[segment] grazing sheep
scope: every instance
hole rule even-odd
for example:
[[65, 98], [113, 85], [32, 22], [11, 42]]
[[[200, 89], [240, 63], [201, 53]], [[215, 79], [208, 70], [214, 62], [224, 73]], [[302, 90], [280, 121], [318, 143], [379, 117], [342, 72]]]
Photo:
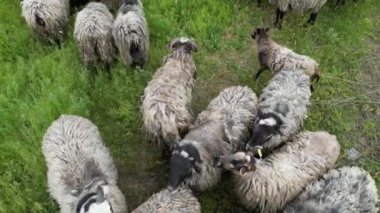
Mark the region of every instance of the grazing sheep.
[[285, 14], [288, 10], [293, 10], [300, 13], [303, 13], [309, 10], [312, 10], [312, 12], [309, 19], [308, 18], [307, 24], [311, 24], [312, 26], [315, 22], [318, 14], [318, 12], [323, 6], [326, 2], [328, 0], [269, 0], [269, 3], [275, 5], [277, 8], [276, 15], [276, 19], [275, 26], [281, 29], [282, 25], [283, 18]]
[[311, 79], [311, 81], [315, 80], [318, 82], [320, 75], [319, 64], [314, 60], [308, 56], [300, 55], [285, 47], [277, 43], [270, 38], [268, 32], [270, 28], [256, 28], [254, 32], [250, 36], [257, 42], [258, 48], [259, 53], [258, 53], [260, 65], [261, 66], [256, 76], [256, 80], [261, 73], [267, 69], [270, 69], [271, 73], [275, 75], [276, 74], [285, 69], [299, 69], [304, 71]]
[[191, 190], [185, 186], [183, 186], [174, 190], [169, 187], [151, 196], [146, 202], [141, 205], [136, 209], [131, 212], [134, 213], [169, 213], [167, 212], [174, 213], [200, 213], [201, 209], [200, 205], [196, 197], [193, 195]]
[[116, 50], [113, 43], [112, 32], [113, 17], [112, 15], [104, 4], [97, 2], [90, 2], [78, 13], [75, 21], [74, 36], [75, 39], [79, 48], [82, 61], [88, 66], [95, 66], [99, 64], [103, 66], [109, 71], [110, 66], [116, 57]]
[[169, 46], [173, 52], [170, 55], [166, 56], [162, 67], [158, 69], [146, 88], [144, 92], [142, 108], [144, 127], [145, 130], [152, 139], [157, 144], [164, 155], [171, 150], [173, 145], [181, 140], [181, 139], [188, 131], [188, 129], [193, 120], [190, 108], [193, 87], [197, 71], [192, 56], [192, 52], [197, 51], [197, 46], [194, 41], [187, 38], [177, 38], [172, 40]]
[[356, 167], [344, 167], [337, 170], [332, 170], [328, 173], [324, 175], [322, 179], [314, 182], [307, 186], [305, 190], [294, 200], [288, 204], [283, 213], [307, 212], [309, 213], [330, 212], [361, 212], [374, 213], [378, 212], [376, 205], [378, 201], [378, 197], [375, 182], [369, 174], [363, 169]]
[[[215, 164], [230, 170], [233, 170], [235, 175], [235, 190], [243, 205], [250, 210], [257, 210], [263, 212], [276, 212], [284, 208], [286, 204], [299, 194], [307, 184], [319, 178], [324, 172], [333, 167], [339, 155], [340, 150], [340, 146], [335, 136], [331, 135], [326, 132], [303, 132], [293, 138], [293, 140], [287, 143], [282, 147], [273, 152], [270, 156], [261, 160], [253, 157], [244, 155], [244, 153], [236, 153], [231, 157], [221, 156]], [[241, 171], [244, 168], [247, 172]], [[226, 159], [231, 161], [226, 163]]]
[[311, 95], [310, 86], [310, 81], [309, 77], [299, 70], [283, 70], [272, 78], [268, 86], [264, 88], [260, 98], [259, 109], [251, 139], [248, 143], [246, 149], [251, 150], [257, 148], [263, 148], [267, 150], [270, 150], [280, 145], [299, 132], [304, 120], [307, 118], [307, 108], [310, 104], [309, 100]]
[[178, 187], [182, 182], [194, 190], [203, 191], [211, 187], [215, 186], [221, 177], [221, 169], [213, 167], [214, 157], [232, 153], [245, 146], [244, 142], [248, 140], [253, 123], [256, 116], [257, 108], [257, 99], [255, 94], [247, 87], [238, 87], [230, 87], [222, 91], [216, 98], [212, 100], [207, 109], [200, 114], [193, 127], [183, 140], [179, 144], [175, 149], [170, 160], [170, 185], [174, 188]]
[[108, 150], [103, 143], [97, 127], [90, 121], [82, 117], [67, 115], [63, 115], [51, 124], [43, 138], [42, 150], [47, 164], [48, 172], [48, 185], [51, 196], [59, 203], [62, 213], [75, 212], [81, 213], [90, 212], [108, 212], [119, 213], [126, 212], [126, 204], [122, 193], [117, 186], [117, 171]]
[[36, 34], [39, 39], [43, 41], [47, 41], [51, 43], [57, 43], [59, 47], [63, 38], [64, 32], [66, 27], [68, 23], [69, 15], [69, 0], [48, 0], [50, 1], [42, 0], [21, 0], [22, 11], [22, 15], [25, 19], [27, 24], [32, 31]]
[[115, 43], [118, 48], [120, 55], [124, 63], [129, 66], [138, 66], [142, 67], [146, 62], [148, 57], [149, 43], [149, 34], [147, 24], [146, 22], [142, 4], [140, 0], [124, 0], [123, 4], [119, 10], [117, 17], [113, 25], [112, 33]]

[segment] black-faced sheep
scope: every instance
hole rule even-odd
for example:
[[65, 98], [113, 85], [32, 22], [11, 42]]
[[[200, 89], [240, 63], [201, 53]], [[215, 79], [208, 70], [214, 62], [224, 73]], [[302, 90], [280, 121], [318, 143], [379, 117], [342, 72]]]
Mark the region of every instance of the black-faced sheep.
[[25, 19], [27, 24], [31, 30], [35, 33], [40, 40], [45, 41], [52, 43], [56, 43], [60, 46], [64, 33], [66, 27], [68, 23], [69, 13], [69, 0], [48, 0], [50, 1], [42, 0], [21, 0], [22, 11], [22, 15]]
[[234, 171], [235, 183], [235, 190], [243, 205], [250, 210], [257, 210], [263, 212], [276, 212], [284, 208], [286, 204], [297, 196], [310, 182], [318, 179], [324, 172], [333, 167], [339, 155], [340, 150], [340, 146], [335, 136], [331, 135], [326, 132], [302, 132], [290, 141], [267, 157], [263, 159], [257, 159], [244, 153], [237, 153], [230, 157], [223, 156], [217, 159], [216, 165], [229, 169]]
[[310, 98], [311, 94], [310, 87], [310, 78], [300, 70], [283, 70], [272, 78], [267, 87], [264, 88], [260, 97], [258, 115], [255, 122], [255, 126], [250, 140], [247, 145], [247, 150], [251, 150], [257, 148], [263, 148], [266, 150], [270, 150], [280, 145], [299, 132], [304, 121], [307, 117], [307, 108], [310, 103]]
[[142, 4], [140, 0], [125, 0], [119, 11], [113, 26], [112, 32], [115, 43], [118, 48], [121, 57], [124, 63], [129, 66], [138, 66], [142, 67], [146, 62], [148, 57], [149, 45], [149, 34], [147, 24], [146, 22]]
[[46, 161], [48, 170], [48, 185], [51, 196], [58, 202], [62, 213], [75, 212], [81, 213], [90, 212], [108, 212], [119, 213], [126, 212], [126, 204], [122, 193], [117, 186], [117, 171], [110, 154], [108, 150], [103, 143], [99, 132], [96, 126], [88, 120], [82, 117], [67, 115], [63, 115], [51, 124], [44, 136], [42, 146], [42, 151]]
[[279, 28], [283, 27], [282, 26], [282, 21], [284, 16], [287, 11], [292, 10], [297, 11], [295, 12], [303, 13], [309, 10], [313, 10], [308, 21], [306, 22], [309, 24], [314, 24], [316, 20], [318, 12], [323, 6], [326, 2], [328, 0], [269, 0], [269, 3], [275, 5], [277, 8], [276, 15], [276, 19], [275, 26]]
[[187, 38], [177, 38], [172, 40], [169, 46], [173, 52], [170, 55], [166, 56], [162, 66], [156, 72], [153, 78], [145, 89], [143, 99], [142, 108], [144, 127], [145, 130], [152, 139], [157, 144], [164, 155], [171, 150], [173, 145], [180, 141], [183, 136], [187, 133], [189, 127], [193, 121], [193, 117], [190, 108], [193, 88], [197, 70], [192, 56], [192, 52], [197, 51], [197, 46], [194, 41]]
[[344, 167], [336, 170], [332, 170], [325, 174], [321, 180], [315, 181], [307, 186], [303, 192], [284, 209], [284, 213], [298, 213], [302, 212], [315, 213], [324, 212], [328, 213], [337, 212], [361, 212], [374, 213], [378, 212], [376, 205], [378, 201], [378, 196], [375, 182], [369, 174], [363, 169], [356, 167]]
[[90, 2], [78, 13], [75, 21], [74, 36], [77, 43], [82, 61], [89, 67], [94, 66], [100, 65], [108, 70], [116, 57], [116, 49], [113, 42], [112, 32], [113, 16], [105, 5], [99, 2]]
[[136, 209], [131, 212], [133, 213], [192, 213], [201, 213], [201, 207], [197, 199], [193, 194], [191, 190], [185, 186], [182, 186], [174, 190], [170, 187], [167, 188], [151, 196], [147, 201], [142, 204]]
[[174, 150], [170, 162], [170, 185], [175, 188], [182, 183], [197, 191], [203, 191], [216, 185], [221, 177], [221, 169], [214, 167], [214, 157], [232, 153], [244, 147], [244, 142], [248, 140], [253, 123], [256, 116], [257, 108], [257, 99], [255, 94], [247, 87], [242, 87], [238, 86], [225, 89], [216, 98], [212, 100], [207, 109], [200, 114], [190, 131]]
[[256, 80], [261, 73], [267, 69], [270, 69], [271, 73], [274, 75], [285, 69], [299, 69], [304, 71], [311, 79], [312, 82], [314, 80], [319, 81], [320, 75], [319, 64], [313, 59], [307, 56], [298, 54], [291, 50], [277, 43], [270, 38], [268, 32], [270, 28], [256, 28], [254, 32], [252, 32], [251, 36], [257, 43], [259, 53], [258, 53], [260, 65], [261, 66], [259, 70], [256, 75]]

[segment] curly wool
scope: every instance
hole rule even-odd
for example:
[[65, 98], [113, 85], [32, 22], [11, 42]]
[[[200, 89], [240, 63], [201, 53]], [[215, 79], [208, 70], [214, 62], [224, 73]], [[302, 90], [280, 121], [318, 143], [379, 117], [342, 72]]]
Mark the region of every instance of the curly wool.
[[326, 2], [328, 0], [269, 0], [269, 3], [273, 5], [275, 5], [282, 11], [287, 11], [290, 9], [298, 12], [303, 13], [309, 10], [312, 10], [312, 12], [318, 12], [323, 6]]
[[[119, 51], [121, 57], [124, 63], [129, 66], [133, 64], [143, 65], [147, 62], [149, 47], [149, 34], [146, 20], [141, 1], [139, 0], [137, 5], [123, 5], [120, 9], [113, 25], [112, 34], [116, 45]], [[138, 49], [138, 53], [132, 53], [131, 55], [132, 48]]]
[[166, 212], [175, 213], [201, 213], [201, 207], [196, 197], [193, 195], [191, 190], [185, 186], [183, 186], [173, 190], [169, 187], [151, 196], [147, 201], [142, 204], [136, 209], [131, 212], [134, 213], [168, 213]]
[[163, 66], [158, 69], [150, 82], [144, 91], [143, 102], [142, 107], [144, 127], [145, 131], [160, 148], [164, 152], [169, 149], [182, 138], [181, 136], [187, 133], [189, 127], [193, 121], [193, 118], [190, 107], [192, 96], [192, 92], [197, 70], [192, 57], [192, 53], [187, 51], [183, 48], [179, 48], [177, 49], [173, 49], [171, 54], [165, 57]]
[[311, 94], [310, 87], [310, 78], [301, 71], [299, 70], [282, 70], [280, 73], [273, 77], [268, 86], [264, 88], [260, 97], [259, 108], [259, 113], [256, 121], [262, 120], [261, 116], [264, 114], [274, 114], [281, 119], [282, 123], [277, 133], [275, 134], [267, 141], [262, 145], [264, 149], [273, 149], [286, 141], [299, 132], [304, 121], [307, 117], [307, 108], [310, 104], [310, 98]]
[[99, 64], [99, 63], [104, 66], [109, 66], [113, 62], [116, 57], [116, 50], [113, 43], [112, 30], [112, 25], [114, 20], [113, 16], [105, 5], [101, 3], [95, 2], [90, 2], [78, 13], [75, 21], [74, 36], [78, 46], [80, 53], [82, 61], [88, 66], [95, 66]]
[[356, 167], [345, 167], [333, 170], [324, 175], [322, 179], [314, 182], [307, 186], [303, 192], [284, 209], [284, 213], [307, 212], [312, 213], [327, 212], [325, 213], [336, 212], [364, 212], [373, 213], [378, 212], [376, 205], [378, 201], [378, 196], [375, 182], [369, 174], [364, 169]]
[[216, 185], [221, 180], [221, 169], [214, 167], [214, 158], [223, 155], [229, 154], [235, 152], [244, 146], [244, 142], [248, 139], [257, 113], [258, 105], [255, 93], [247, 87], [236, 86], [224, 89], [217, 97], [212, 100], [206, 110], [199, 114], [194, 126], [185, 138], [180, 142], [180, 146], [184, 146], [190, 144], [198, 150], [202, 163], [200, 164], [201, 172], [192, 171], [194, 172], [184, 180], [185, 184], [196, 190], [203, 191]]
[[340, 150], [340, 146], [335, 136], [331, 135], [326, 132], [303, 132], [298, 135], [289, 142], [266, 158], [261, 160], [257, 159], [255, 164], [256, 170], [241, 174], [238, 172], [234, 172], [235, 182], [235, 190], [243, 205], [250, 210], [257, 209], [262, 212], [275, 212], [282, 209], [290, 201], [301, 192], [306, 185], [312, 181], [317, 180], [324, 172], [333, 167], [339, 155]]
[[22, 15], [30, 29], [36, 34], [39, 39], [53, 43], [54, 42], [61, 42], [63, 38], [64, 31], [68, 23], [69, 15], [69, 0], [48, 0], [50, 1], [42, 0], [24, 0], [20, 3], [22, 8]]
[[77, 207], [79, 200], [89, 194], [96, 193], [98, 186], [108, 186], [109, 192], [107, 199], [115, 212], [126, 212], [126, 205], [123, 194], [116, 185], [117, 181], [117, 171], [110, 154], [108, 150], [103, 143], [97, 127], [90, 121], [81, 117], [69, 115], [63, 115], [51, 124], [44, 136], [42, 146], [42, 151], [46, 161], [48, 170], [48, 184], [50, 195], [59, 203], [62, 213], [74, 212]]

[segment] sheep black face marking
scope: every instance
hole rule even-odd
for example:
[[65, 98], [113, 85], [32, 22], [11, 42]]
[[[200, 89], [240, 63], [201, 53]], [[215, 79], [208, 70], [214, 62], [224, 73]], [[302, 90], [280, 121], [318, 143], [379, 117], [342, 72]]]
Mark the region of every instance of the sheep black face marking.
[[277, 134], [279, 129], [283, 122], [281, 120], [275, 113], [262, 114], [259, 112], [259, 118], [253, 131], [252, 137], [251, 138], [247, 145], [246, 149], [249, 150], [253, 149], [256, 146], [261, 146], [270, 139], [273, 135]]
[[83, 196], [78, 203], [76, 209], [76, 213], [96, 213], [100, 212], [105, 213], [113, 213], [113, 210], [109, 203], [106, 199], [105, 195], [107, 192], [105, 191], [105, 187], [98, 187], [97, 192], [95, 193], [90, 193]]
[[169, 46], [172, 50], [179, 49], [177, 48], [183, 47], [186, 51], [187, 52], [196, 52], [198, 48], [196, 44], [191, 40], [187, 38], [179, 38], [181, 39], [174, 40]]
[[170, 184], [174, 189], [176, 188], [183, 182], [186, 177], [190, 176], [193, 172], [193, 171], [197, 172], [201, 172], [199, 165], [201, 162], [200, 156], [198, 151], [194, 146], [190, 145], [183, 145], [185, 146], [180, 146], [175, 149], [170, 160]]

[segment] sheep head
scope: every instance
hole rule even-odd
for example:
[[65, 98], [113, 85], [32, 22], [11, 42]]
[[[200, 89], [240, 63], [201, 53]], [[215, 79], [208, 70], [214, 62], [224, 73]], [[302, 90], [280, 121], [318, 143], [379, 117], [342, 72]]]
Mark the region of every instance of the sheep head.
[[255, 40], [258, 40], [260, 38], [265, 38], [269, 37], [268, 32], [270, 28], [269, 28], [259, 27], [261, 28], [257, 28], [251, 33], [251, 37]]
[[219, 168], [223, 168], [227, 170], [234, 171], [239, 171], [240, 173], [244, 173], [248, 171], [255, 171], [256, 169], [255, 163], [256, 161], [254, 157], [253, 158], [253, 153], [238, 152], [230, 155], [226, 155], [215, 158], [214, 166], [218, 167]]
[[173, 50], [172, 51], [180, 49], [184, 49], [186, 53], [197, 52], [197, 51], [198, 48], [196, 43], [192, 40], [188, 38], [184, 37], [179, 37], [181, 38], [176, 38], [171, 41], [169, 45], [169, 48]]
[[200, 165], [202, 162], [201, 158], [197, 148], [190, 144], [186, 144], [175, 147], [170, 160], [170, 174], [169, 181], [171, 186], [175, 189], [188, 177], [195, 173], [200, 173], [201, 169]]

